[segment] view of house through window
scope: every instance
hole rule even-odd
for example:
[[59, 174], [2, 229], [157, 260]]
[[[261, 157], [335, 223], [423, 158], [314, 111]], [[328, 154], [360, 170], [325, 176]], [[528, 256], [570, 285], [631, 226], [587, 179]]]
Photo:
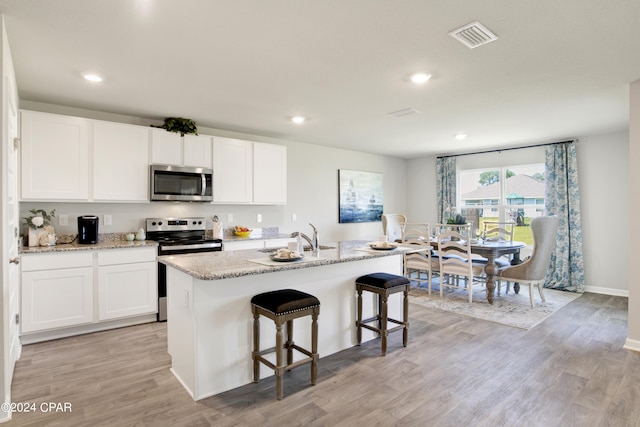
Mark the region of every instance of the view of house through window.
[[484, 221], [514, 222], [516, 225], [513, 240], [521, 241], [531, 245], [533, 241], [529, 227], [532, 218], [543, 215], [544, 209], [545, 182], [544, 177], [544, 163], [539, 164], [512, 166], [492, 169], [464, 170], [458, 171], [458, 205], [462, 213], [474, 228], [483, 229]]

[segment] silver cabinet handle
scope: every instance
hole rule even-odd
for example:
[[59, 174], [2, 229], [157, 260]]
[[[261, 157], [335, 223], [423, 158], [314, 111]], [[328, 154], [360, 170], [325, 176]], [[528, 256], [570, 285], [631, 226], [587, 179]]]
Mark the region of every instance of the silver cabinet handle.
[[9, 262], [15, 264], [19, 264], [20, 262], [20, 258], [18, 257], [14, 257], [16, 258], [11, 258], [9, 261]]

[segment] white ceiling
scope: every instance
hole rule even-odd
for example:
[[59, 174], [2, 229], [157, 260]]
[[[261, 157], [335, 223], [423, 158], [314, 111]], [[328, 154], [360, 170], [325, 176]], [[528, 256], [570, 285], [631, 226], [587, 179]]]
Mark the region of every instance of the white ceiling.
[[[4, 13], [21, 99], [153, 119], [176, 116], [192, 118], [201, 126], [407, 158], [555, 141], [628, 129], [628, 84], [640, 78], [640, 0], [226, 0], [0, 0], [0, 12]], [[450, 37], [448, 32], [477, 19], [500, 37], [497, 41], [471, 50]], [[409, 83], [408, 76], [419, 70], [434, 76], [422, 87]], [[105, 76], [102, 84], [90, 84], [80, 77], [89, 70]], [[394, 118], [387, 113], [408, 108], [419, 110], [418, 114]], [[304, 125], [295, 125], [287, 120], [296, 113], [310, 117]], [[459, 131], [470, 135], [464, 142], [452, 138]]]

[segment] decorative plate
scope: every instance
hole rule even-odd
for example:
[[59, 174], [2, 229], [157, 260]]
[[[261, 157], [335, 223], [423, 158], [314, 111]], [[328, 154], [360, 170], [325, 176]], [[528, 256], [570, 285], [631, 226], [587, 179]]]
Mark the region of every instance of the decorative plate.
[[270, 257], [271, 260], [278, 262], [291, 262], [298, 261], [304, 258], [304, 256], [294, 258], [286, 257], [285, 258], [279, 257], [275, 254], [271, 254]]

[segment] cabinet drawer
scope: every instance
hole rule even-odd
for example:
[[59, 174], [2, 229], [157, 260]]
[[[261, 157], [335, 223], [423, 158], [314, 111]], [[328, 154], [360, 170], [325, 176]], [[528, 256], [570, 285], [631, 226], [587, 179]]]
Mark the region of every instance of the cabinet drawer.
[[21, 258], [21, 268], [23, 272], [32, 271], [49, 270], [53, 270], [69, 268], [92, 267], [93, 263], [93, 253], [90, 251], [81, 251], [83, 252], [58, 254], [37, 254], [23, 255]]
[[154, 246], [147, 248], [139, 248], [123, 249], [99, 251], [98, 254], [98, 265], [101, 266], [107, 265], [126, 264], [145, 262], [155, 261], [157, 250]]

